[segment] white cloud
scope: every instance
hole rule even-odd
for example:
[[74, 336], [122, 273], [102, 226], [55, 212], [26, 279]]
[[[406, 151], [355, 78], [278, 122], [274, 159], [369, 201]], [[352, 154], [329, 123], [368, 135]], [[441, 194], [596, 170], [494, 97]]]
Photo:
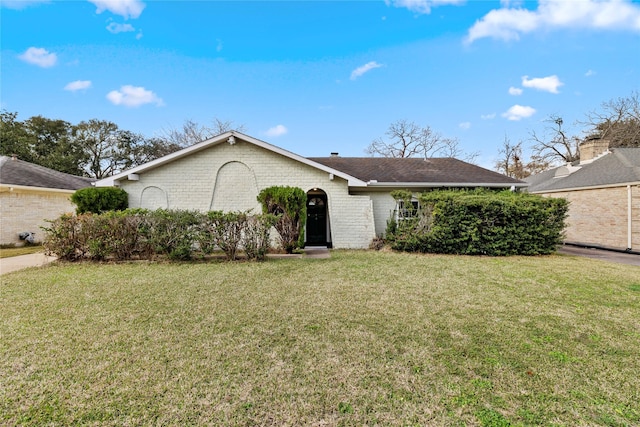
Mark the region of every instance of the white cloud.
[[266, 135], [272, 137], [276, 137], [284, 135], [288, 133], [288, 129], [283, 125], [280, 124], [273, 127], [272, 127], [265, 132]]
[[459, 124], [459, 128], [464, 129], [462, 130], [467, 130], [471, 128], [471, 123], [469, 122], [463, 122]]
[[516, 104], [508, 109], [502, 116], [512, 121], [518, 121], [525, 118], [532, 116], [537, 111], [533, 108], [528, 106], [522, 106]]
[[489, 114], [481, 115], [481, 119], [484, 120], [490, 120], [495, 118], [496, 117], [496, 113], [491, 113]]
[[143, 34], [142, 29], [141, 31], [140, 29], [136, 35], [136, 39], [139, 40], [143, 37]]
[[135, 31], [135, 29], [132, 25], [128, 24], [122, 24], [114, 22], [111, 22], [106, 28], [110, 33], [117, 34], [123, 32], [131, 32]]
[[110, 101], [115, 105], [123, 105], [127, 107], [137, 107], [146, 104], [154, 103], [158, 106], [164, 105], [164, 101], [151, 91], [147, 90], [143, 87], [137, 87], [129, 85], [123, 85], [120, 89], [109, 92], [106, 97]]
[[383, 65], [378, 63], [375, 61], [368, 62], [368, 63], [353, 70], [350, 77], [351, 80], [355, 80], [369, 71], [373, 69], [382, 67]]
[[523, 92], [522, 88], [510, 87], [508, 91], [509, 94], [512, 95], [517, 96], [522, 94]]
[[45, 68], [51, 67], [55, 65], [57, 61], [57, 54], [49, 52], [43, 48], [30, 47], [22, 55], [18, 55], [20, 59], [26, 62]]
[[69, 83], [64, 87], [64, 91], [65, 90], [74, 92], [80, 90], [85, 90], [91, 87], [92, 83], [91, 81], [87, 80], [78, 80]]
[[589, 69], [585, 74], [586, 77], [590, 77], [595, 75], [597, 74], [596, 71]]
[[443, 5], [455, 5], [464, 3], [467, 0], [385, 0], [387, 5], [392, 4], [396, 7], [401, 7], [409, 9], [410, 11], [422, 14], [428, 14], [431, 12], [431, 8]]
[[142, 1], [138, 0], [88, 0], [97, 7], [96, 13], [100, 14], [106, 10], [116, 15], [119, 15], [126, 19], [131, 18], [138, 18], [146, 6]]
[[522, 76], [522, 86], [529, 88], [533, 88], [537, 90], [544, 91], [556, 94], [559, 93], [558, 90], [559, 87], [565, 85], [559, 79], [556, 75], [540, 78], [535, 78], [529, 79], [528, 76]]
[[518, 40], [521, 34], [525, 34], [540, 29], [583, 28], [592, 29], [625, 30], [640, 32], [640, 5], [634, 3], [629, 0], [584, 0], [578, 1], [556, 0], [539, 1], [537, 10], [530, 10], [519, 7], [515, 8], [505, 7], [491, 11], [479, 20], [469, 29], [466, 41], [469, 43], [485, 37], [504, 40]]
[[221, 52], [223, 49], [223, 43], [221, 39], [216, 39], [216, 50], [217, 52]]

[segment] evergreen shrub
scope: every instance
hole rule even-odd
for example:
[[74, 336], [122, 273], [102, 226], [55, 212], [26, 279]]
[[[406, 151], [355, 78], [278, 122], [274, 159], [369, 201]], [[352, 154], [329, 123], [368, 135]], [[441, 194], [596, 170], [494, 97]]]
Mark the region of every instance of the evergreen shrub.
[[400, 220], [395, 223], [395, 231], [386, 233], [392, 247], [397, 250], [433, 253], [500, 256], [507, 255], [530, 255], [549, 254], [555, 252], [556, 246], [562, 242], [568, 208], [568, 203], [565, 199], [555, 198], [546, 198], [536, 195], [506, 191], [499, 192], [487, 190], [460, 191], [448, 190], [423, 193], [419, 197], [419, 213], [413, 218]]
[[128, 197], [126, 192], [120, 188], [112, 187], [88, 187], [76, 191], [72, 194], [71, 201], [77, 206], [76, 211], [77, 214], [90, 213], [100, 213], [108, 211], [117, 211], [126, 209], [128, 206]]

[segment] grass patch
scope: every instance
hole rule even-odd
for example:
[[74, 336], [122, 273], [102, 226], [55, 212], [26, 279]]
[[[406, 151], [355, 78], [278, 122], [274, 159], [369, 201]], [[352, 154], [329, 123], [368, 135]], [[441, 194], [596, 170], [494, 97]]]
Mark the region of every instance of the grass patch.
[[29, 246], [15, 247], [0, 247], [0, 258], [5, 258], [36, 253], [45, 251], [41, 245], [27, 245]]
[[41, 269], [4, 275], [0, 287], [0, 425], [373, 425], [640, 425], [640, 294], [629, 286], [638, 284], [639, 268], [564, 256], [496, 258], [437, 256], [385, 252], [333, 251], [331, 259], [277, 259], [262, 263], [108, 264], [55, 264]]

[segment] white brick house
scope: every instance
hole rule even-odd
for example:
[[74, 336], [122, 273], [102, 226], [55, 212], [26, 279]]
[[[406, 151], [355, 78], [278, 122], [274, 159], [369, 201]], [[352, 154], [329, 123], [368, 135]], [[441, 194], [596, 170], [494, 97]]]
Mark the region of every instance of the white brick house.
[[250, 209], [260, 213], [261, 207], [256, 198], [261, 189], [276, 185], [301, 187], [308, 195], [308, 213], [306, 231], [306, 245], [327, 245], [337, 248], [367, 248], [375, 237], [384, 233], [387, 219], [394, 210], [396, 202], [389, 194], [393, 189], [409, 189], [418, 193], [439, 187], [525, 187], [525, 183], [455, 159], [425, 159], [345, 158], [336, 156], [321, 158], [306, 158], [236, 131], [231, 131], [124, 172], [96, 182], [96, 186], [119, 186], [129, 194], [129, 207], [175, 209], [241, 211]]

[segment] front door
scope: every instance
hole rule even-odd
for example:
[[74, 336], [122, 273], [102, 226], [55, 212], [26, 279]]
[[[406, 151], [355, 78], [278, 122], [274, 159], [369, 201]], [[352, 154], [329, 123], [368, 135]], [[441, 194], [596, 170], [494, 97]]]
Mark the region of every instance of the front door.
[[327, 245], [327, 199], [326, 195], [314, 194], [309, 194], [307, 200], [307, 215], [306, 234], [307, 240], [306, 244], [310, 246], [322, 246]]

